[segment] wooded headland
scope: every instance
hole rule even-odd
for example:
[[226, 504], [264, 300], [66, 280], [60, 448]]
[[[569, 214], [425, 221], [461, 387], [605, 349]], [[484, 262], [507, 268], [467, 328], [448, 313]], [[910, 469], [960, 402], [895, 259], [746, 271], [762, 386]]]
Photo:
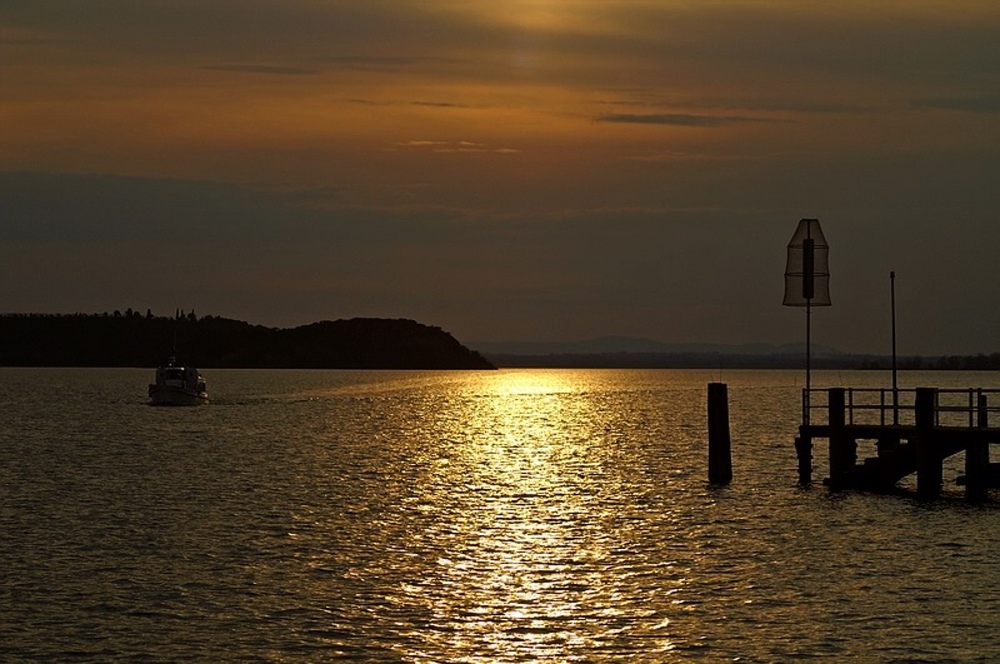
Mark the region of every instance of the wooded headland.
[[163, 364], [169, 356], [176, 355], [179, 362], [198, 367], [356, 369], [489, 369], [496, 368], [478, 353], [467, 348], [441, 329], [404, 319], [355, 318], [348, 320], [322, 321], [290, 329], [269, 328], [223, 317], [179, 313], [172, 317], [158, 317], [147, 311], [145, 315], [129, 310], [107, 314], [0, 314], [0, 366], [147, 367]]

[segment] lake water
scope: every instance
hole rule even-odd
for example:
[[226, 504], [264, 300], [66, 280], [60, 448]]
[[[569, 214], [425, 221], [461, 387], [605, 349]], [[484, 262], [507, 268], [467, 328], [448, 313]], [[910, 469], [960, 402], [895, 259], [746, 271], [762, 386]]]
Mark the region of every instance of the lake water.
[[[965, 504], [953, 480], [961, 465], [948, 465], [945, 498], [927, 503], [905, 495], [831, 494], [820, 484], [798, 488], [794, 449], [802, 376], [799, 372], [523, 370], [477, 372], [204, 371], [213, 403], [196, 409], [148, 408], [144, 394], [151, 370], [0, 369], [0, 658], [4, 661], [204, 661], [567, 662], [776, 661], [809, 658], [867, 661], [998, 661], [1000, 652], [1000, 506]], [[728, 488], [706, 483], [706, 384], [720, 379], [729, 385], [735, 479]], [[1000, 374], [903, 373], [901, 385], [999, 386]], [[887, 373], [815, 372], [814, 385], [887, 386]], [[825, 444], [816, 445], [816, 478], [825, 476]]]

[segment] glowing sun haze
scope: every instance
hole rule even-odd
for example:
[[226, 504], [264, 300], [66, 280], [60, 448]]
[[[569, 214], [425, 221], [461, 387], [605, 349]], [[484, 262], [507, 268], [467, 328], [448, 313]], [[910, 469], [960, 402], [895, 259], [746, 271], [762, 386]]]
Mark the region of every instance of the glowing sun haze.
[[1000, 241], [1000, 186], [1000, 4], [982, 1], [807, 4], [783, 1], [505, 1], [134, 0], [12, 0], [0, 6], [0, 276], [0, 311], [99, 311], [132, 307], [166, 314], [178, 307], [281, 326], [352, 316], [408, 317], [445, 328], [462, 340], [572, 340], [617, 333], [669, 341], [788, 342], [801, 339], [801, 315], [780, 306], [784, 248], [800, 217], [820, 217], [831, 245], [833, 307], [816, 315], [814, 340], [851, 351], [887, 351], [888, 270], [896, 269], [901, 353], [959, 353], [1000, 351], [1000, 282], [991, 270]]

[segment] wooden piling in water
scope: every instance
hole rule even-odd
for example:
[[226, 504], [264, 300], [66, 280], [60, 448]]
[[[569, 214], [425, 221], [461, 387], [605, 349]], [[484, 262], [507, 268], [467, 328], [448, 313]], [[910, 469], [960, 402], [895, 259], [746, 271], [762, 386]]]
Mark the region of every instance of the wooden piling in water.
[[727, 484], [732, 480], [733, 474], [731, 456], [731, 444], [729, 423], [728, 392], [727, 384], [722, 383], [708, 383], [708, 419], [709, 453], [708, 467], [709, 482], [717, 484]]
[[[989, 480], [989, 470], [990, 460], [988, 439], [983, 438], [975, 438], [968, 443], [965, 453], [965, 486], [966, 498], [971, 501], [981, 501], [986, 498]], [[980, 391], [977, 400], [977, 427], [984, 430], [989, 428], [988, 397]]]
[[856, 463], [857, 449], [856, 440], [845, 431], [846, 421], [846, 404], [844, 388], [829, 388], [828, 393], [829, 458], [830, 470], [829, 485], [833, 488], [842, 488], [850, 483], [850, 479]]
[[915, 438], [917, 469], [917, 494], [922, 498], [934, 498], [940, 495], [943, 478], [942, 457], [936, 448], [934, 435], [936, 392], [936, 388], [917, 388], [915, 395], [915, 423], [916, 427]]
[[811, 484], [812, 478], [812, 438], [803, 432], [800, 436], [795, 438], [795, 446], [798, 462], [798, 466], [799, 484], [805, 486]]

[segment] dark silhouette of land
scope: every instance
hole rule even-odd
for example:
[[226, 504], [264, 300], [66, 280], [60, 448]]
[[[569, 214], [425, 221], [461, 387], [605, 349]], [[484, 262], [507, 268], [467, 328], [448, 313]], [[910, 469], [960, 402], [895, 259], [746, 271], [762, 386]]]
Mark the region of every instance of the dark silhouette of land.
[[[576, 368], [658, 368], [801, 369], [805, 362], [803, 349], [792, 346], [772, 347], [760, 345], [667, 347], [656, 342], [630, 340], [632, 351], [601, 351], [597, 342], [562, 347], [540, 344], [496, 344], [470, 349], [439, 328], [409, 320], [363, 318], [319, 322], [290, 329], [271, 328], [216, 316], [197, 317], [193, 312], [166, 317], [129, 310], [99, 314], [0, 314], [0, 366], [39, 366], [148, 367], [162, 364], [174, 351], [183, 363], [201, 367], [247, 368], [388, 369], [490, 369], [499, 367]], [[898, 368], [906, 370], [1000, 370], [1000, 353], [973, 356], [899, 357]], [[886, 356], [846, 354], [832, 349], [822, 349], [811, 358], [814, 369], [889, 369], [892, 361]]]
[[402, 369], [491, 369], [496, 368], [480, 354], [467, 348], [443, 330], [410, 320], [361, 318], [319, 322], [290, 329], [271, 328], [214, 316], [197, 317], [192, 313], [159, 318], [148, 311], [143, 315], [130, 309], [123, 313], [55, 315], [27, 314], [0, 314], [0, 366], [126, 367], [148, 367], [162, 364], [174, 351], [180, 361], [192, 366], [229, 368]]

